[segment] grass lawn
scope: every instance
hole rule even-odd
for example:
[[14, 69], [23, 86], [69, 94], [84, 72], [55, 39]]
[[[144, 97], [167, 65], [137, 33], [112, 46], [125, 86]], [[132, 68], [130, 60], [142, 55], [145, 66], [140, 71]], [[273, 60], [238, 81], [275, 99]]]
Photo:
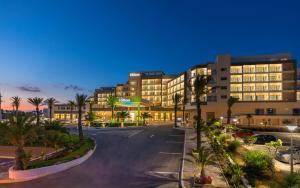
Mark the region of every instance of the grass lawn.
[[95, 148], [95, 144], [93, 140], [89, 138], [85, 138], [83, 143], [79, 146], [70, 151], [68, 151], [57, 157], [53, 159], [43, 161], [43, 160], [38, 161], [34, 161], [30, 163], [27, 169], [30, 169], [43, 167], [52, 165], [59, 164], [73, 160], [83, 156], [84, 155], [89, 151]]

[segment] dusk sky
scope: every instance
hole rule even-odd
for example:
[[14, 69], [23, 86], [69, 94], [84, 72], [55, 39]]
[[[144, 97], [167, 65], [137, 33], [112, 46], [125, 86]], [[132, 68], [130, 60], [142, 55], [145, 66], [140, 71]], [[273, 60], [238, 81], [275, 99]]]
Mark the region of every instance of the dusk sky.
[[4, 108], [10, 108], [10, 97], [19, 96], [24, 99], [20, 109], [27, 110], [34, 108], [25, 103], [27, 97], [38, 96], [46, 98], [54, 97], [61, 102], [74, 98], [75, 93], [82, 93], [91, 94], [95, 88], [103, 86], [113, 86], [118, 83], [126, 83], [128, 72], [150, 70], [162, 70], [168, 73], [179, 73], [194, 65], [214, 61], [217, 54], [230, 54], [234, 56], [267, 54], [288, 52], [299, 61], [300, 57], [300, 1], [251, 0], [247, 1], [238, 0], [234, 1], [226, 0], [213, 1], [139, 0], [76, 1], [50, 0], [34, 1], [0, 0], [0, 91], [4, 97]]

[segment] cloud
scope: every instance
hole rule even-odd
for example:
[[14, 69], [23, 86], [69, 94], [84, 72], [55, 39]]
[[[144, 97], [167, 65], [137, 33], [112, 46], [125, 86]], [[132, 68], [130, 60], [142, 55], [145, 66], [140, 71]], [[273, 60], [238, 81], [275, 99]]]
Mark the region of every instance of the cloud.
[[81, 87], [76, 85], [71, 85], [73, 84], [65, 86], [64, 85], [64, 89], [67, 90], [81, 91], [85, 90]]
[[32, 92], [41, 92], [41, 89], [39, 87], [31, 86], [20, 86], [16, 88], [20, 89], [21, 91]]

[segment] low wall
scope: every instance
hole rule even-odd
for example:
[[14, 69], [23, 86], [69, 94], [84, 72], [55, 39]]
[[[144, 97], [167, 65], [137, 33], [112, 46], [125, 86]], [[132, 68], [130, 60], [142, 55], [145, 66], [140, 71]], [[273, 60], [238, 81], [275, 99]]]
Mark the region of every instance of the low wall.
[[9, 170], [9, 179], [13, 180], [13, 182], [19, 182], [31, 180], [39, 178], [45, 176], [57, 173], [68, 169], [76, 166], [82, 163], [88, 159], [94, 152], [97, 146], [95, 144], [95, 148], [92, 150], [91, 150], [85, 155], [80, 158], [64, 163], [50, 166], [33, 169], [25, 170], [13, 170], [13, 168], [12, 166]]

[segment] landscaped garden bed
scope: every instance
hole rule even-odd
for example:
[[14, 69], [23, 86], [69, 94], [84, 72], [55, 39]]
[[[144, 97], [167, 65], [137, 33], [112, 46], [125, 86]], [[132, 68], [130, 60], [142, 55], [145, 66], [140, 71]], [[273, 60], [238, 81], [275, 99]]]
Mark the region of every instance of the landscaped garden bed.
[[91, 150], [93, 150], [95, 146], [95, 144], [93, 140], [89, 138], [85, 138], [83, 142], [81, 143], [76, 143], [73, 148], [67, 149], [62, 152], [58, 155], [53, 158], [46, 160], [37, 160], [30, 162], [27, 168], [28, 169], [38, 168], [46, 166], [54, 165], [64, 163], [81, 157]]

